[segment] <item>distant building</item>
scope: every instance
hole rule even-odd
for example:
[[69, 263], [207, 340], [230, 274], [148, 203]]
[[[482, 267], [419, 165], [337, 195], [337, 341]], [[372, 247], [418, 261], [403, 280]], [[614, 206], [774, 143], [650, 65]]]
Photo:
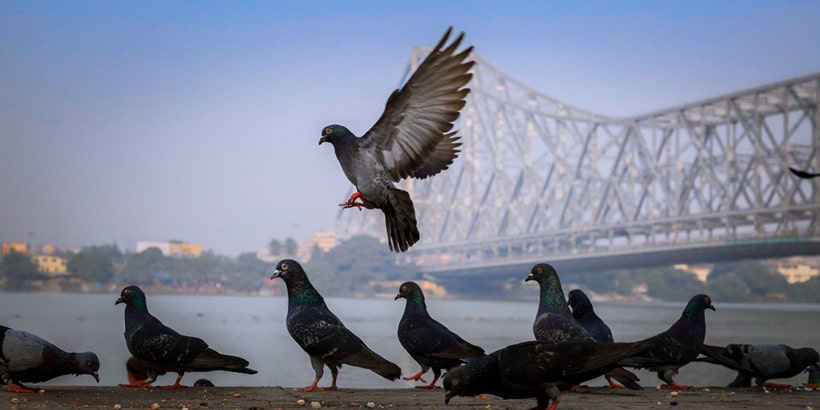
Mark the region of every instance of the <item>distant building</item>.
[[145, 241], [138, 241], [136, 247], [137, 254], [151, 248], [157, 248], [165, 255], [171, 257], [195, 258], [201, 256], [202, 250], [201, 244], [187, 243], [180, 241], [159, 242]]
[[51, 255], [35, 255], [31, 257], [33, 262], [37, 265], [39, 272], [50, 274], [50, 276], [63, 275], [67, 275], [67, 260], [64, 258]]
[[805, 282], [820, 275], [820, 270], [802, 262], [798, 257], [784, 261], [778, 265], [777, 270], [780, 274], [784, 276], [789, 284], [800, 283]]
[[28, 256], [29, 251], [28, 248], [28, 244], [23, 242], [2, 242], [2, 255], [4, 256], [13, 250], [14, 251]]
[[317, 247], [324, 252], [326, 252], [338, 245], [338, 239], [335, 233], [331, 232], [316, 232], [298, 247], [297, 253], [298, 257], [305, 261], [308, 261], [312, 255], [314, 247]]

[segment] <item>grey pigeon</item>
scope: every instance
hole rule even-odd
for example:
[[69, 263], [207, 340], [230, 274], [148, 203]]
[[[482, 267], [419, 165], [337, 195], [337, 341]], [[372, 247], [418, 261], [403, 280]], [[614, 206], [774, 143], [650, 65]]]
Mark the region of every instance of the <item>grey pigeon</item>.
[[[401, 375], [401, 370], [398, 366], [375, 353], [358, 337], [345, 327], [339, 318], [330, 311], [318, 291], [314, 288], [300, 264], [293, 260], [286, 259], [279, 262], [271, 279], [280, 278], [284, 280], [288, 294], [288, 308], [286, 324], [289, 333], [297, 343], [309, 356], [315, 375], [313, 383], [308, 387], [295, 389], [299, 391], [328, 390], [338, 390], [336, 383], [339, 369], [344, 364], [368, 369], [391, 381], [398, 379]], [[323, 374], [325, 365], [330, 369], [332, 376], [332, 384], [325, 388], [316, 387]]]
[[53, 344], [31, 333], [6, 327], [0, 325], [0, 377], [3, 383], [8, 385], [11, 392], [28, 393], [34, 391], [21, 383], [30, 382], [35, 383], [47, 381], [59, 376], [71, 374], [79, 375], [84, 374], [91, 375], [99, 383], [99, 377], [98, 373], [100, 362], [93, 352], [75, 353], [66, 352]]
[[820, 173], [812, 173], [807, 171], [801, 170], [791, 167], [789, 167], [789, 170], [795, 175], [800, 178], [805, 179], [811, 179], [820, 176]]
[[220, 370], [248, 374], [256, 374], [256, 370], [248, 368], [248, 361], [239, 357], [222, 354], [210, 348], [206, 342], [199, 338], [180, 334], [162, 323], [148, 311], [146, 297], [143, 291], [138, 286], [129, 286], [123, 289], [115, 304], [125, 303], [126, 307], [124, 312], [125, 324], [125, 339], [129, 352], [138, 360], [138, 364], [145, 367], [147, 379], [123, 386], [128, 387], [149, 385], [157, 375], [167, 372], [176, 372], [178, 376], [174, 384], [162, 388], [174, 388], [185, 387], [179, 383], [185, 372], [200, 372]]
[[673, 378], [677, 373], [679, 368], [689, 363], [697, 358], [703, 346], [706, 332], [705, 309], [715, 310], [710, 297], [703, 294], [699, 294], [692, 297], [687, 304], [680, 318], [667, 330], [646, 340], [654, 342], [655, 347], [643, 353], [638, 357], [633, 357], [624, 361], [625, 365], [632, 367], [649, 369], [656, 372], [659, 379], [665, 382], [667, 387], [685, 389], [689, 387], [674, 382]]
[[815, 349], [806, 347], [797, 349], [783, 344], [730, 344], [724, 347], [717, 346], [703, 345], [701, 352], [705, 357], [696, 360], [710, 363], [722, 365], [739, 372], [736, 378], [727, 387], [751, 387], [751, 379], [755, 377], [757, 386], [780, 387], [786, 387], [786, 385], [767, 382], [766, 380], [793, 377], [806, 370], [809, 366], [818, 364], [820, 357]]
[[432, 176], [448, 168], [456, 157], [461, 143], [452, 127], [465, 103], [469, 90], [465, 86], [473, 76], [468, 72], [473, 65], [473, 61], [465, 61], [473, 48], [455, 52], [463, 39], [463, 32], [449, 46], [445, 46], [451, 32], [450, 28], [401, 89], [395, 90], [388, 99], [384, 111], [372, 128], [359, 138], [345, 127], [335, 124], [324, 127], [319, 143], [330, 142], [344, 173], [357, 190], [346, 203], [339, 204], [345, 208], [353, 207], [378, 208], [384, 212], [389, 246], [394, 252], [405, 251], [420, 239], [413, 203], [408, 192], [394, 187], [394, 182], [410, 177], [421, 179]]
[[[610, 327], [595, 313], [592, 303], [587, 295], [581, 289], [574, 289], [567, 294], [567, 302], [572, 311], [572, 314], [576, 321], [599, 343], [612, 343], [614, 340]], [[605, 377], [611, 388], [616, 388], [623, 387], [612, 381], [611, 376], [607, 375]]]
[[457, 396], [474, 396], [484, 393], [492, 394], [507, 399], [517, 399], [535, 397], [537, 401], [537, 409], [546, 409], [550, 399], [553, 403], [549, 410], [555, 410], [560, 402], [560, 392], [585, 381], [602, 375], [615, 368], [619, 360], [638, 354], [652, 347], [651, 342], [619, 343], [572, 342], [555, 344], [535, 341], [531, 341], [511, 345], [491, 353], [484, 357], [469, 360], [465, 364], [448, 371], [442, 379], [445, 390], [445, 403]]
[[[552, 266], [546, 263], [541, 263], [533, 266], [530, 274], [524, 281], [536, 281], [539, 285], [540, 294], [538, 310], [533, 325], [533, 331], [536, 341], [552, 343], [575, 342], [579, 341], [592, 342], [598, 342], [573, 316], [565, 299], [558, 274]], [[637, 391], [643, 388], [636, 382], [640, 379], [634, 374], [623, 368], [614, 368], [606, 375], [620, 381], [623, 386]], [[622, 387], [615, 385], [611, 387]]]
[[421, 365], [421, 371], [414, 375], [404, 379], [426, 382], [420, 377], [432, 367], [434, 377], [428, 386], [415, 386], [419, 388], [437, 388], [436, 383], [440, 376], [442, 369], [448, 369], [463, 363], [462, 359], [483, 356], [485, 351], [481, 348], [468, 342], [434, 319], [428, 313], [423, 292], [417, 283], [410, 281], [400, 285], [399, 291], [394, 300], [401, 298], [406, 300], [405, 309], [398, 326], [397, 332], [400, 343], [413, 359]]

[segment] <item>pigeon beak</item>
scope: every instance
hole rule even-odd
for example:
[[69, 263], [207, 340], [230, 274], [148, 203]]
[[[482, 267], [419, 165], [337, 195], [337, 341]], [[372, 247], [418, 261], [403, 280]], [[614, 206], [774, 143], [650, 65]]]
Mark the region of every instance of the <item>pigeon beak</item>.
[[282, 270], [276, 269], [273, 274], [270, 278], [270, 279], [274, 279], [280, 277], [282, 273]]
[[92, 377], [94, 377], [94, 378], [98, 384], [99, 382], [99, 376], [98, 372], [94, 371], [96, 372], [91, 373]]
[[711, 304], [709, 304], [706, 308], [710, 309], [714, 311], [716, 311], [715, 307]]
[[319, 140], [319, 145], [320, 145], [325, 142], [327, 142], [327, 140], [325, 136], [322, 136]]
[[122, 297], [120, 297], [115, 301], [115, 305], [122, 303], [124, 303], [125, 302]]
[[526, 282], [528, 281], [535, 280], [534, 276], [531, 274], [527, 276], [524, 281]]
[[445, 391], [445, 399], [444, 401], [446, 405], [448, 405], [450, 400], [453, 396], [453, 392], [451, 391]]
[[403, 297], [400, 293], [398, 294], [394, 297], [394, 300], [398, 300], [398, 299]]

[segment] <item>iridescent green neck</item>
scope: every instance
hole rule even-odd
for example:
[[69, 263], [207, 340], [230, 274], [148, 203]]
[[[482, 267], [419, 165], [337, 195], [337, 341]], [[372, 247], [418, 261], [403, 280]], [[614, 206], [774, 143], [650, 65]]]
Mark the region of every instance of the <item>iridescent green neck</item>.
[[540, 290], [540, 308], [552, 311], [563, 311], [567, 313], [571, 313], [564, 298], [563, 292], [559, 279], [551, 277], [539, 280]]

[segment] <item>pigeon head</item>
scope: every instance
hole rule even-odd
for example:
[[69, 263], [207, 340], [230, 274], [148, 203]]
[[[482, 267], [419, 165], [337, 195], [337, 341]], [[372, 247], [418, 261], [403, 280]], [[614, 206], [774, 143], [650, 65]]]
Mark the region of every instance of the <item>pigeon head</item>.
[[320, 145], [325, 142], [330, 142], [331, 144], [335, 144], [343, 138], [354, 136], [346, 127], [336, 124], [331, 125], [327, 126], [323, 129], [319, 142]]
[[569, 313], [569, 308], [564, 298], [564, 295], [558, 274], [552, 266], [545, 263], [535, 265], [532, 269], [530, 274], [526, 277], [525, 281], [535, 281], [539, 284], [540, 290], [540, 300], [539, 311], [544, 308], [555, 309]]
[[115, 301], [115, 305], [118, 304], [123, 303], [127, 306], [146, 307], [146, 298], [144, 293], [139, 287], [131, 285], [133, 286], [128, 286], [123, 289], [119, 298]]
[[99, 375], [98, 373], [100, 365], [98, 357], [92, 352], [84, 352], [74, 354], [74, 364], [76, 371], [75, 375], [80, 375], [84, 374], [91, 375], [99, 384]]
[[323, 303], [323, 299], [319, 293], [314, 288], [308, 278], [306, 273], [300, 264], [294, 260], [290, 259], [284, 259], [277, 264], [271, 279], [280, 278], [285, 282], [289, 297], [289, 303], [315, 303], [319, 302]]
[[398, 294], [395, 296], [394, 300], [398, 300], [400, 298], [406, 299], [406, 309], [417, 310], [417, 309], [426, 310], [425, 298], [422, 290], [418, 284], [412, 281], [408, 281], [400, 285]]
[[442, 382], [445, 392], [445, 404], [449, 404], [450, 399], [457, 396], [475, 396], [491, 390], [491, 385], [495, 384], [490, 376], [494, 372], [488, 368], [488, 357], [468, 361], [467, 363], [449, 370], [443, 377]]
[[290, 259], [283, 259], [277, 265], [271, 279], [282, 278], [287, 283], [294, 280], [297, 280], [301, 278], [306, 278], [306, 274], [300, 264], [294, 260]]
[[574, 289], [568, 293], [567, 297], [567, 301], [572, 310], [574, 315], [578, 312], [579, 313], [589, 313], [594, 312], [593, 306], [588, 297], [582, 290], [578, 289]]
[[702, 317], [706, 309], [710, 309], [716, 311], [715, 307], [712, 305], [710, 297], [704, 294], [699, 294], [692, 297], [687, 304], [683, 312], [682, 316], [690, 319], [698, 316]]

